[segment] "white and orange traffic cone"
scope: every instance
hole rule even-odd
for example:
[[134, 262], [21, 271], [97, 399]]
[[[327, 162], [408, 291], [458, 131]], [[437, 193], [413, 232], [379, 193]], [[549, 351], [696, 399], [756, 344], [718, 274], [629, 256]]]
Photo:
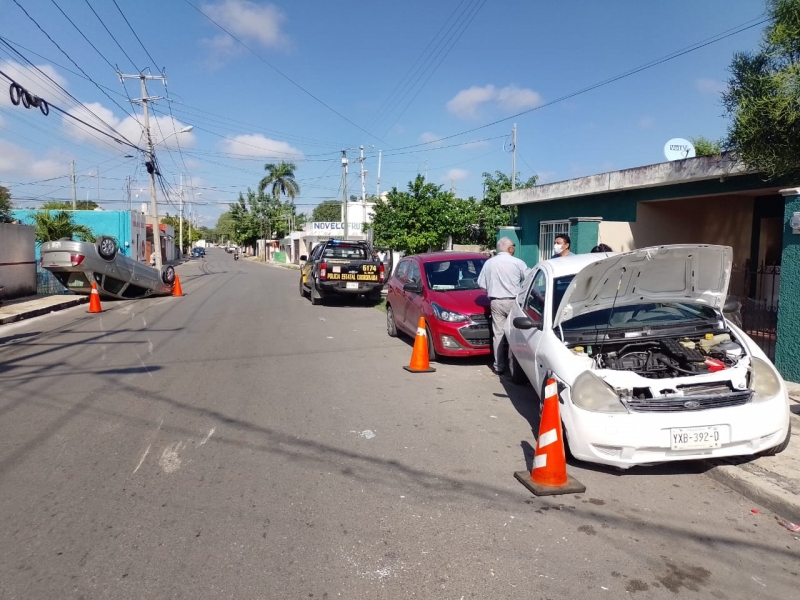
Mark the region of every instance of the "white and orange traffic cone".
[[435, 372], [435, 368], [430, 367], [428, 347], [428, 341], [425, 321], [424, 317], [420, 317], [412, 353], [410, 365], [402, 367], [406, 370], [413, 373], [430, 372]]
[[173, 287], [173, 291], [172, 296], [175, 297], [179, 297], [184, 296], [178, 274], [176, 272], [175, 279]]
[[102, 309], [96, 282], [93, 281], [91, 285], [91, 289], [89, 306], [88, 313], [101, 313]]
[[536, 448], [531, 472], [523, 471], [515, 472], [514, 476], [527, 488], [537, 496], [556, 495], [571, 493], [582, 493], [586, 491], [586, 487], [575, 479], [568, 475], [566, 467], [566, 461], [559, 407], [558, 390], [558, 385], [555, 379], [549, 377], [544, 392], [544, 402]]

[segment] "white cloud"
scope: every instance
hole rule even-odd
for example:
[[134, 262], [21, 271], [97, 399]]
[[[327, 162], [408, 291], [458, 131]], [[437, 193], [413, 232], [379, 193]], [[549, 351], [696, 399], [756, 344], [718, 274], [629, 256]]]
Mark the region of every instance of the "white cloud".
[[654, 123], [654, 119], [649, 116], [645, 116], [639, 119], [638, 126], [642, 129], [648, 129], [652, 127]]
[[484, 148], [490, 145], [489, 141], [482, 140], [475, 141], [469, 142], [463, 145], [463, 148], [467, 149], [471, 149]]
[[[285, 48], [290, 41], [281, 28], [286, 18], [283, 12], [275, 5], [255, 2], [250, 0], [224, 0], [215, 4], [208, 4], [201, 6], [204, 12], [237, 37], [247, 41], [254, 41], [266, 47], [273, 48]], [[205, 42], [213, 49], [228, 54], [236, 50], [236, 45], [229, 35], [223, 33]]]
[[448, 182], [454, 181], [457, 182], [466, 179], [469, 175], [469, 171], [462, 169], [457, 168], [453, 168], [448, 171], [445, 176], [445, 180]]
[[0, 174], [11, 176], [14, 180], [23, 179], [40, 180], [67, 174], [69, 170], [69, 164], [53, 158], [38, 158], [24, 148], [0, 138]]
[[[66, 81], [51, 65], [45, 64], [36, 66], [42, 73], [31, 67], [12, 61], [0, 60], [0, 69], [29, 92], [44, 99], [49, 101], [54, 99], [56, 93], [61, 93], [53, 82], [46, 79], [49, 77], [61, 86], [66, 88]], [[0, 95], [0, 106], [12, 106], [8, 92], [8, 86], [3, 84], [3, 89]]]
[[[109, 126], [130, 142], [142, 148], [146, 143], [141, 123], [143, 118], [139, 115], [135, 118], [130, 116], [120, 119], [109, 109], [99, 103], [86, 103], [87, 112], [78, 107], [70, 109], [67, 112], [96, 128], [113, 136], [117, 135]], [[156, 151], [167, 148], [171, 150], [192, 147], [197, 139], [192, 132], [178, 133], [185, 127], [184, 123], [167, 116], [158, 115], [150, 118], [150, 127], [151, 135]], [[105, 136], [85, 125], [67, 117], [62, 117], [65, 130], [80, 139], [86, 140], [101, 145], [114, 142]]]
[[284, 141], [270, 139], [260, 134], [245, 134], [235, 136], [230, 139], [223, 140], [221, 145], [223, 150], [228, 153], [244, 155], [253, 157], [274, 158], [281, 160], [299, 160], [304, 157], [303, 152]]
[[718, 95], [727, 89], [727, 85], [723, 82], [717, 80], [704, 78], [695, 79], [695, 87], [701, 94], [708, 95]]
[[420, 143], [431, 143], [439, 141], [442, 137], [432, 132], [423, 132], [418, 138]]
[[482, 87], [475, 86], [459, 91], [446, 105], [447, 110], [459, 118], [468, 119], [477, 117], [477, 112], [480, 107], [491, 104], [496, 106], [507, 112], [512, 112], [534, 108], [542, 103], [542, 99], [539, 93], [527, 88], [520, 88], [514, 85], [510, 85], [499, 89], [490, 84]]

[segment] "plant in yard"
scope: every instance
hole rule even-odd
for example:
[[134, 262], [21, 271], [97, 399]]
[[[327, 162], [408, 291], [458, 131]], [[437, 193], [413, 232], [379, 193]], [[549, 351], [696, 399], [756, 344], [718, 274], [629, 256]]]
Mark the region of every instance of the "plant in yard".
[[94, 242], [96, 238], [89, 227], [85, 225], [75, 223], [71, 212], [63, 211], [54, 212], [46, 211], [36, 211], [31, 218], [31, 222], [35, 229], [35, 237], [37, 242], [41, 243], [51, 241], [56, 241], [65, 238], [71, 239], [77, 237], [84, 241]]

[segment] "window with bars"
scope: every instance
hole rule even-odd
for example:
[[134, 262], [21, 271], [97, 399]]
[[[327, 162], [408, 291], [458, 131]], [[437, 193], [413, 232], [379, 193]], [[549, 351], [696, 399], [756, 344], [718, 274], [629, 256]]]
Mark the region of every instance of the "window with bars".
[[546, 260], [551, 258], [553, 245], [557, 236], [565, 234], [569, 235], [570, 229], [570, 224], [567, 219], [562, 221], [544, 221], [540, 222], [539, 253], [539, 261]]

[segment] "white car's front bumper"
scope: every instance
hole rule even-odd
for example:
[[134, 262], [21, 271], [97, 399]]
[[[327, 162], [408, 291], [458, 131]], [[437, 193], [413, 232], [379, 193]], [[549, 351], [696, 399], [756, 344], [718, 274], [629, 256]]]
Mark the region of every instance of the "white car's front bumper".
[[[633, 466], [681, 460], [703, 459], [756, 454], [780, 444], [787, 434], [790, 419], [788, 397], [784, 388], [781, 394], [763, 402], [752, 402], [739, 406], [673, 413], [602, 413], [587, 411], [572, 405], [568, 388], [562, 391], [562, 419], [566, 428], [571, 452], [578, 460], [609, 465], [625, 469]], [[720, 426], [727, 429], [726, 442], [716, 449], [671, 450], [671, 428]]]

